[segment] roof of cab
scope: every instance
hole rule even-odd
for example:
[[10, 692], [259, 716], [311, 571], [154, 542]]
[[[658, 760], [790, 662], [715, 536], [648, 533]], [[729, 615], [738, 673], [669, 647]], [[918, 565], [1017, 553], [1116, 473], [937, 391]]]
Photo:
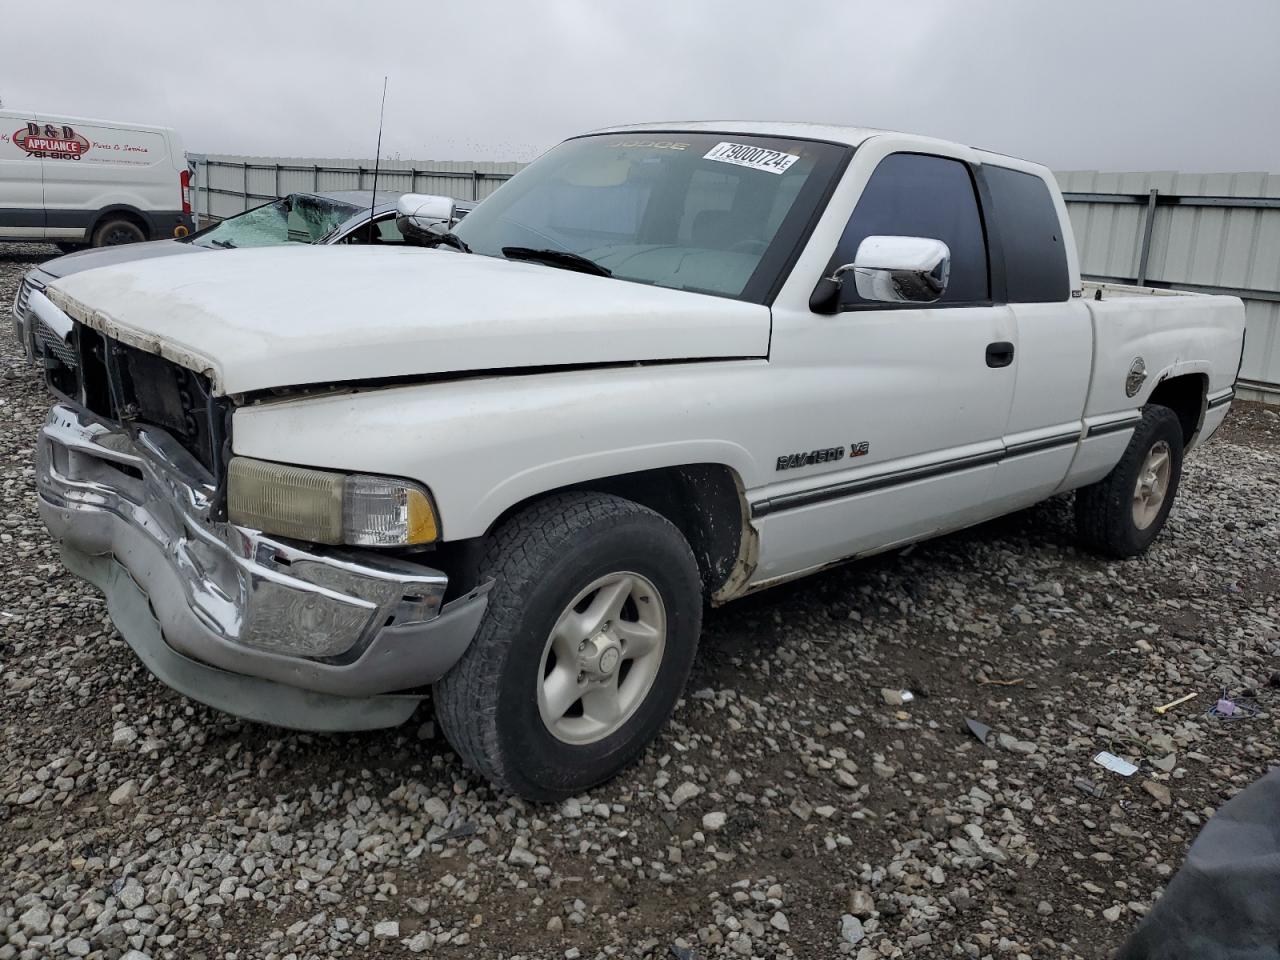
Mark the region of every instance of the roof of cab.
[[905, 138], [920, 146], [943, 145], [967, 151], [973, 162], [995, 164], [1034, 173], [1052, 182], [1052, 173], [1043, 164], [956, 142], [907, 132], [875, 128], [787, 121], [673, 121], [608, 127], [592, 131], [586, 135], [641, 132], [734, 134], [782, 137], [825, 141], [857, 147], [873, 137], [886, 136]]
[[673, 121], [608, 127], [590, 133], [675, 132], [741, 134], [764, 136], [778, 136], [827, 141], [856, 146], [872, 136], [888, 132], [881, 129], [787, 121], [783, 122], [755, 121]]

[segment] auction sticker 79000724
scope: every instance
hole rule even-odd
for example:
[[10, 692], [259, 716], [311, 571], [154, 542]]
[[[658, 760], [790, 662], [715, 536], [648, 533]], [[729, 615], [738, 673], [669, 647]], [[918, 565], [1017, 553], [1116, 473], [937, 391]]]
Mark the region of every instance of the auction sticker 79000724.
[[730, 142], [720, 142], [705, 154], [703, 159], [727, 163], [776, 174], [783, 174], [800, 156], [761, 147]]

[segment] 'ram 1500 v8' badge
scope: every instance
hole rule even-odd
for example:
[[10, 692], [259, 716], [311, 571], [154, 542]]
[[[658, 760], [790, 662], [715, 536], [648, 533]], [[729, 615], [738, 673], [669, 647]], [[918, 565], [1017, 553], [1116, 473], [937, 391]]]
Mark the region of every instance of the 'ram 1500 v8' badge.
[[[846, 455], [845, 447], [834, 447], [815, 450], [805, 453], [797, 453], [778, 457], [776, 461], [776, 470], [780, 471], [842, 460]], [[869, 443], [864, 441], [853, 443], [849, 445], [848, 455], [852, 457], [865, 456], [869, 451]]]

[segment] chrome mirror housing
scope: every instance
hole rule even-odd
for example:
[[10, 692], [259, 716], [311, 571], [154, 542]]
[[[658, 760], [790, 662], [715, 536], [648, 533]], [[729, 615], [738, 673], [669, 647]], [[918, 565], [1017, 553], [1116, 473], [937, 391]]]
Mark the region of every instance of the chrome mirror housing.
[[840, 266], [827, 278], [839, 287], [843, 284], [845, 273], [853, 272], [858, 295], [864, 300], [892, 303], [932, 303], [939, 300], [947, 288], [950, 266], [950, 250], [944, 242], [931, 238], [900, 236], [868, 236], [860, 243], [853, 263]]
[[458, 220], [456, 204], [453, 198], [435, 195], [405, 194], [397, 200], [396, 223], [402, 235], [408, 240], [430, 237], [449, 230]]

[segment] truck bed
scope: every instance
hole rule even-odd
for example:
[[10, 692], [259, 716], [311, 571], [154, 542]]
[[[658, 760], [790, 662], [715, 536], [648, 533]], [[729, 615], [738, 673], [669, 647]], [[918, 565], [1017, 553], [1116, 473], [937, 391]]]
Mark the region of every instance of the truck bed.
[[[1242, 302], [1236, 297], [1192, 293], [1183, 291], [1105, 283], [1084, 282], [1084, 301], [1090, 312], [1094, 333], [1093, 375], [1086, 408], [1086, 417], [1131, 409], [1141, 405], [1159, 383], [1173, 376], [1199, 375], [1205, 378], [1205, 393], [1211, 398], [1233, 386], [1240, 362], [1243, 343], [1244, 313]], [[1141, 361], [1148, 375], [1138, 395], [1130, 397], [1124, 388], [1130, 368]]]
[[1081, 285], [1086, 299], [1097, 302], [1121, 298], [1150, 297], [1203, 297], [1209, 295], [1173, 289], [1084, 280]]

